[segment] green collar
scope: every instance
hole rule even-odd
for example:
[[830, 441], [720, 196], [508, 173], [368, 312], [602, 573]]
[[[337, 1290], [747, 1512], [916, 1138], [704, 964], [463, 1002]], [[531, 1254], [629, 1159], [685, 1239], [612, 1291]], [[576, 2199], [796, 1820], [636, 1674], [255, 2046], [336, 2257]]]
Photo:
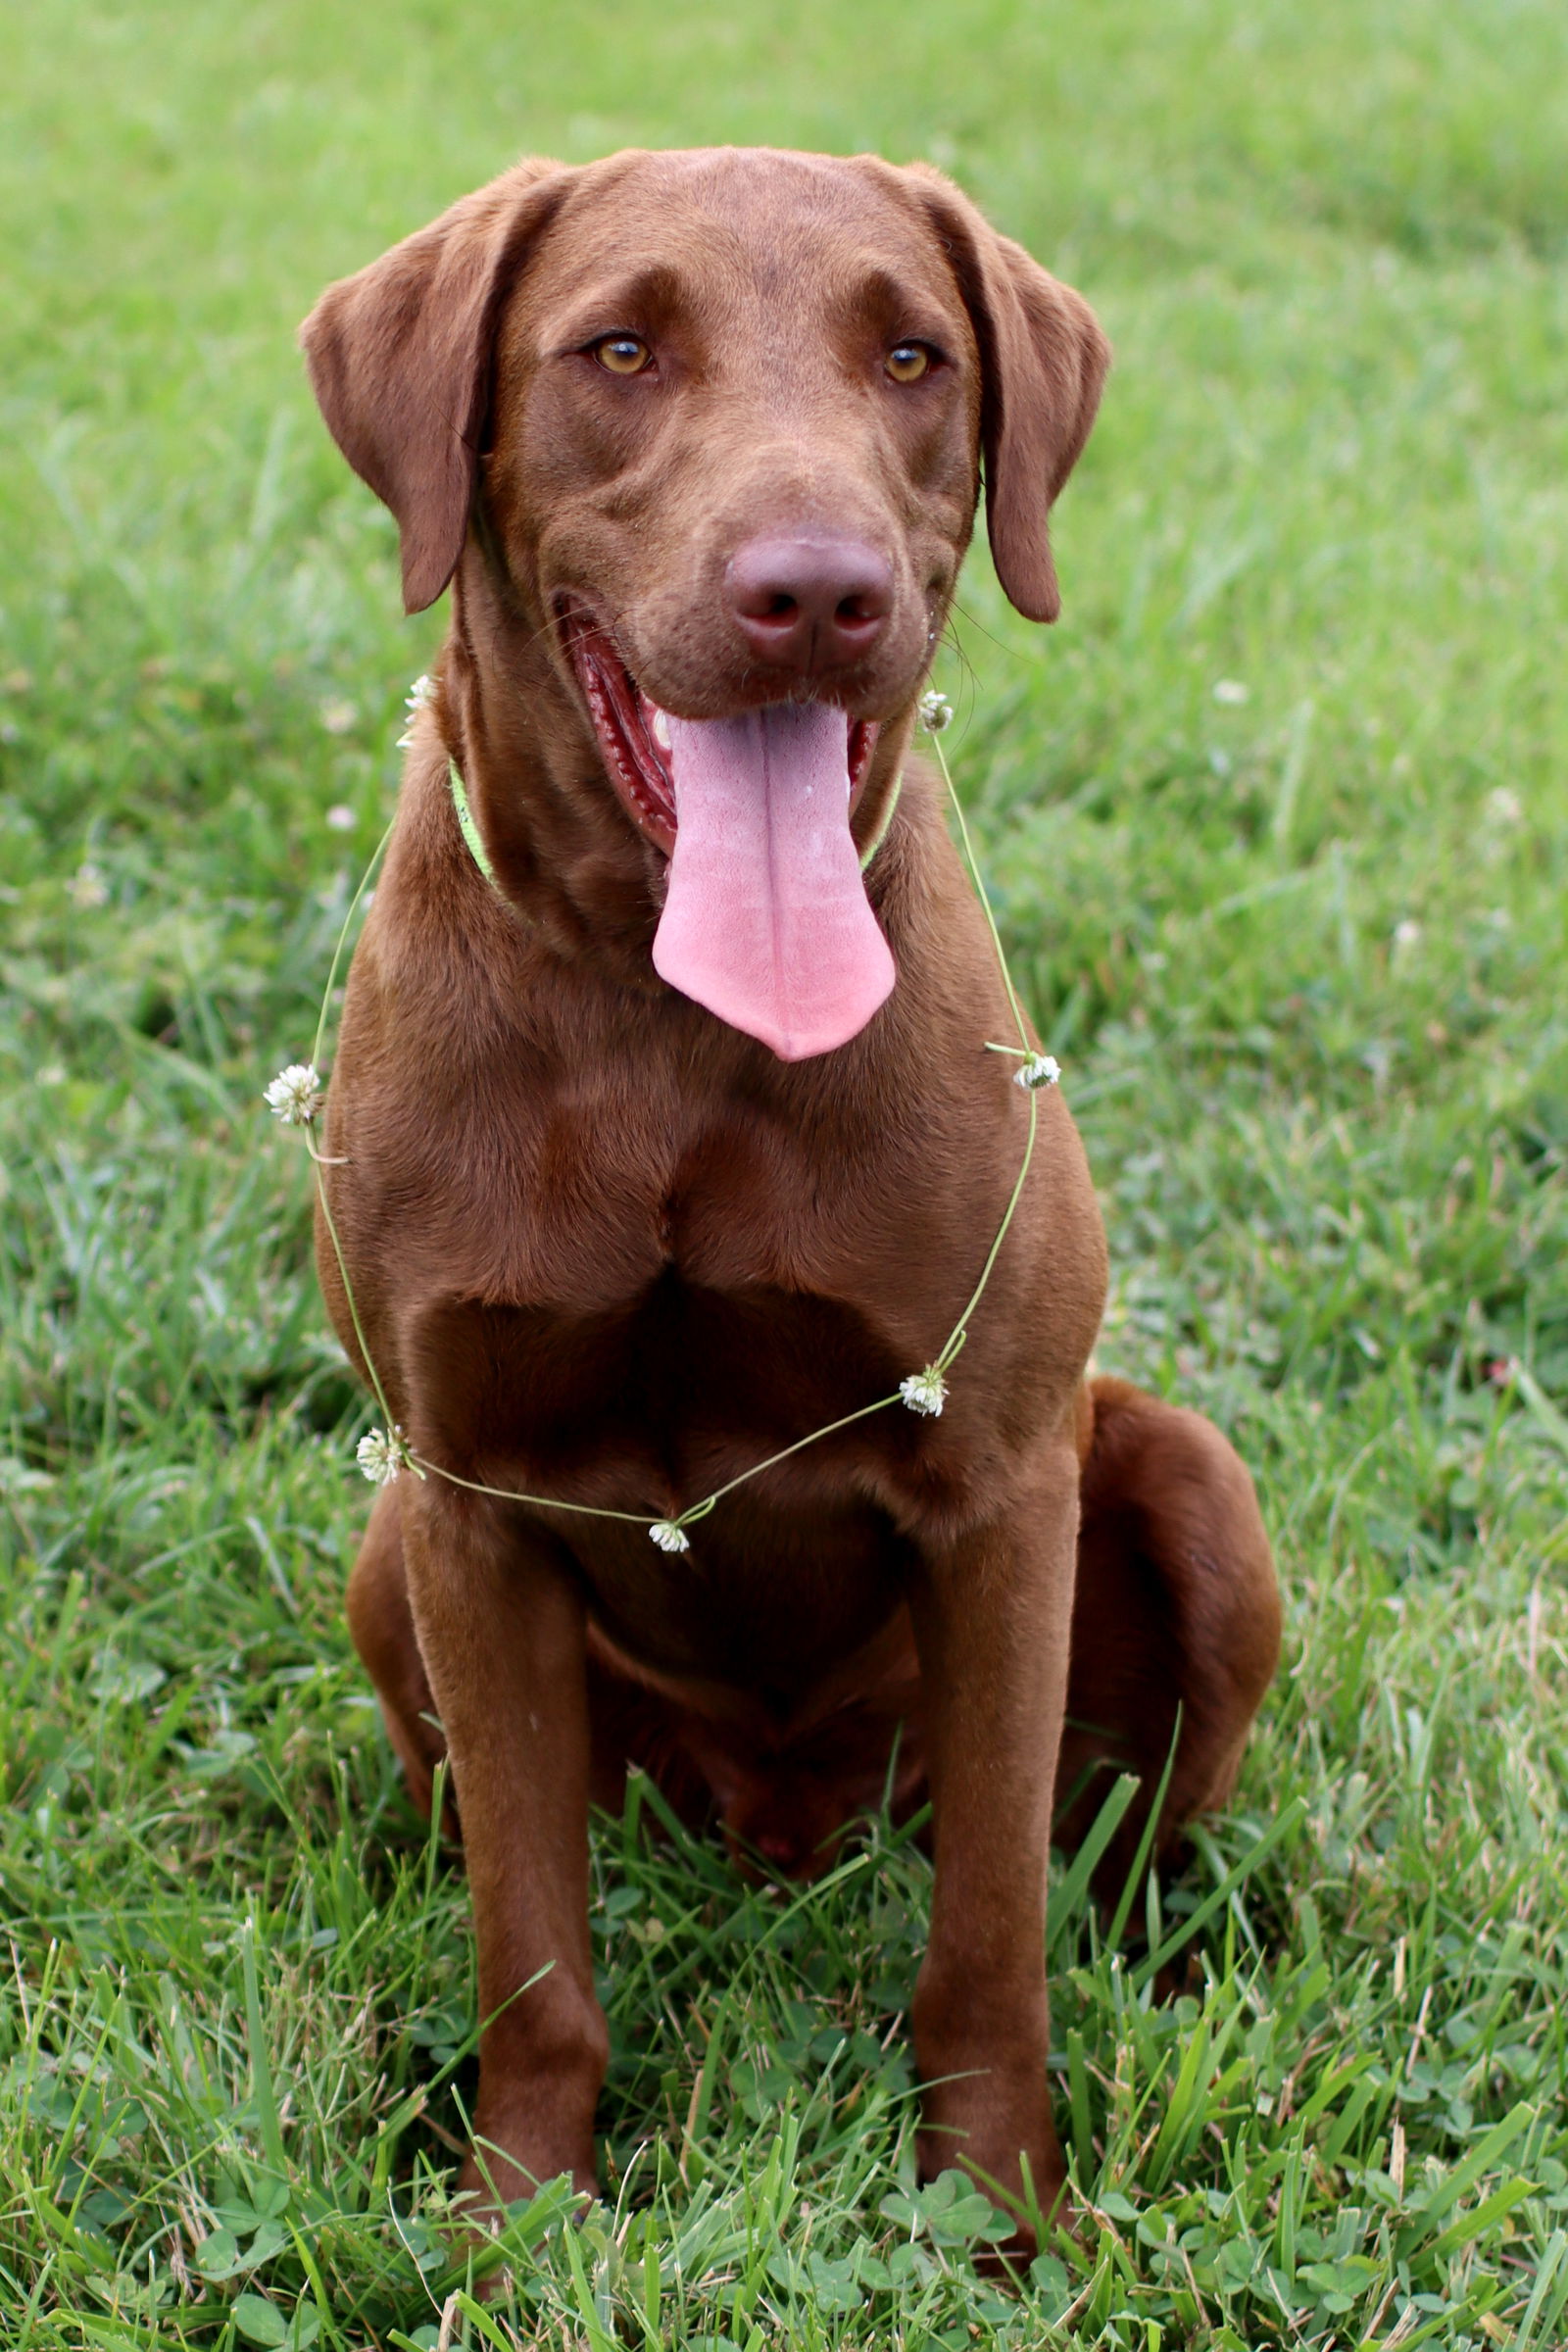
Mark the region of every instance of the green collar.
[[499, 882], [471, 809], [465, 784], [455, 760], [449, 759], [449, 785], [454, 808], [463, 837], [479, 870], [491, 887], [501, 895]]
[[880, 823], [859, 858], [859, 866], [862, 873], [866, 872], [888, 837], [900, 801], [904, 785], [904, 772], [901, 766], [889, 796]]
[[[464, 781], [455, 760], [449, 759], [449, 786], [453, 805], [462, 835], [477, 867], [492, 889], [504, 896], [472, 811]], [[902, 767], [896, 779], [879, 826], [859, 858], [860, 871], [866, 871], [886, 840], [902, 794], [904, 778]]]

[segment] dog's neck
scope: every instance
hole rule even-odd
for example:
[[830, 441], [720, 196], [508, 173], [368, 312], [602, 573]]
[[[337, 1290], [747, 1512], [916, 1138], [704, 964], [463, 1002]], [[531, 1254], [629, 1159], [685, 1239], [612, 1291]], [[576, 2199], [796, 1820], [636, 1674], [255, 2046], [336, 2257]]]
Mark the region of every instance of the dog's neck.
[[451, 630], [441, 660], [441, 724], [448, 751], [456, 761], [501, 894], [557, 953], [573, 959], [586, 956], [638, 989], [657, 989], [648, 955], [662, 904], [665, 861], [630, 825], [603, 775], [598, 748], [584, 715], [554, 665], [547, 618], [531, 613], [507, 580], [498, 579], [470, 545], [454, 582]]

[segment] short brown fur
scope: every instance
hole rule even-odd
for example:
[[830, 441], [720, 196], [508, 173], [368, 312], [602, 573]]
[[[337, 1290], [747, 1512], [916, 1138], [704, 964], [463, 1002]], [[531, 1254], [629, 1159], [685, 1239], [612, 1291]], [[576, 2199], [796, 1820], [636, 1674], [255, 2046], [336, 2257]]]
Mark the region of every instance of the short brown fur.
[[[315, 385], [335, 438], [399, 519], [410, 608], [455, 588], [436, 699], [415, 729], [395, 837], [353, 967], [324, 1135], [332, 1208], [375, 1372], [416, 1450], [466, 1480], [662, 1516], [928, 1363], [968, 1296], [1019, 1168], [1029, 1105], [987, 1040], [1009, 1035], [1007, 1005], [929, 772], [907, 759], [914, 706], [969, 537], [985, 457], [990, 536], [1003, 586], [1036, 619], [1058, 609], [1046, 515], [1089, 433], [1107, 353], [1090, 312], [928, 170], [759, 150], [523, 164], [322, 298], [302, 332]], [[888, 1783], [902, 1815], [931, 1797], [935, 1875], [929, 1946], [911, 2000], [927, 2173], [960, 2161], [1017, 2194], [1023, 2158], [1048, 2208], [1065, 2179], [1049, 2097], [1042, 1931], [1056, 1779], [1069, 1844], [1094, 1817], [1102, 1757], [1157, 1780], [1181, 1722], [1159, 1845], [1227, 1792], [1279, 1642], [1274, 1569], [1248, 1475], [1210, 1424], [1085, 1371], [1104, 1301], [1105, 1245], [1081, 1147], [1061, 1095], [1050, 1091], [1018, 1213], [936, 1420], [892, 1408], [808, 1449], [728, 1497], [671, 1559], [637, 1526], [505, 1503], [406, 1474], [378, 1497], [349, 1590], [349, 1618], [417, 1801], [448, 1755], [472, 1888], [484, 2031], [475, 2131], [502, 2199], [564, 2170], [589, 2187], [607, 2032], [592, 1984], [587, 1909], [588, 1805], [616, 1803], [631, 1763], [770, 1870], [818, 1871]], [[557, 620], [568, 600], [596, 614], [652, 699], [686, 717], [725, 716], [780, 697], [728, 617], [725, 564], [758, 523], [855, 530], [888, 556], [893, 607], [873, 653], [817, 686], [881, 730], [854, 827], [869, 843], [906, 781], [866, 887], [900, 972], [889, 1002], [837, 1053], [787, 1064], [661, 983], [649, 962], [664, 861], [614, 797]], [[658, 385], [608, 381], [587, 344], [628, 326], [660, 350]], [[879, 368], [889, 341], [917, 334], [947, 355], [916, 398], [891, 398]], [[464, 844], [446, 785], [448, 756], [461, 767], [500, 886], [488, 886]], [[319, 1273], [343, 1344], [365, 1368], [325, 1234]]]

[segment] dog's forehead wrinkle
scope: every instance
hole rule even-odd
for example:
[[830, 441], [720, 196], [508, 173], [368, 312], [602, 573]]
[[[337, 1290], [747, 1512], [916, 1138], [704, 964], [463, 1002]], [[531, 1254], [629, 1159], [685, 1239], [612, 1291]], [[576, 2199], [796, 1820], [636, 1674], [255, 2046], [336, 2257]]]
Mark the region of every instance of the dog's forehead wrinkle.
[[851, 266], [866, 278], [898, 272], [924, 280], [934, 290], [952, 289], [952, 267], [926, 212], [901, 189], [894, 170], [871, 159], [794, 155], [771, 149], [632, 152], [586, 169], [542, 242], [542, 258], [562, 257], [562, 270], [575, 288], [597, 270], [630, 271], [670, 264], [700, 278], [734, 271], [738, 299], [787, 280], [815, 293]]
[[655, 183], [646, 191], [662, 202], [679, 195], [696, 210], [732, 214], [749, 208], [775, 217], [786, 207], [811, 213], [875, 208], [892, 213], [896, 208], [893, 192], [901, 180], [897, 169], [874, 157], [847, 157], [767, 147], [718, 147], [712, 148], [627, 151], [586, 171], [583, 177], [606, 188], [646, 181]]

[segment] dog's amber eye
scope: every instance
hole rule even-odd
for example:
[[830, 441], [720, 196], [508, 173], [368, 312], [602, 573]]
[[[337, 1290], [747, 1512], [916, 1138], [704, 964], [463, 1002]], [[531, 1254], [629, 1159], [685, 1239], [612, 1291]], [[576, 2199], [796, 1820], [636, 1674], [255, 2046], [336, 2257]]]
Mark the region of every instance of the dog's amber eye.
[[612, 373], [623, 376], [634, 375], [644, 370], [651, 364], [652, 354], [649, 348], [641, 339], [631, 335], [621, 334], [608, 337], [595, 346], [594, 355], [600, 365]]
[[931, 363], [931, 355], [926, 346], [917, 343], [906, 342], [893, 348], [884, 362], [886, 371], [893, 380], [902, 384], [914, 383], [927, 372]]

